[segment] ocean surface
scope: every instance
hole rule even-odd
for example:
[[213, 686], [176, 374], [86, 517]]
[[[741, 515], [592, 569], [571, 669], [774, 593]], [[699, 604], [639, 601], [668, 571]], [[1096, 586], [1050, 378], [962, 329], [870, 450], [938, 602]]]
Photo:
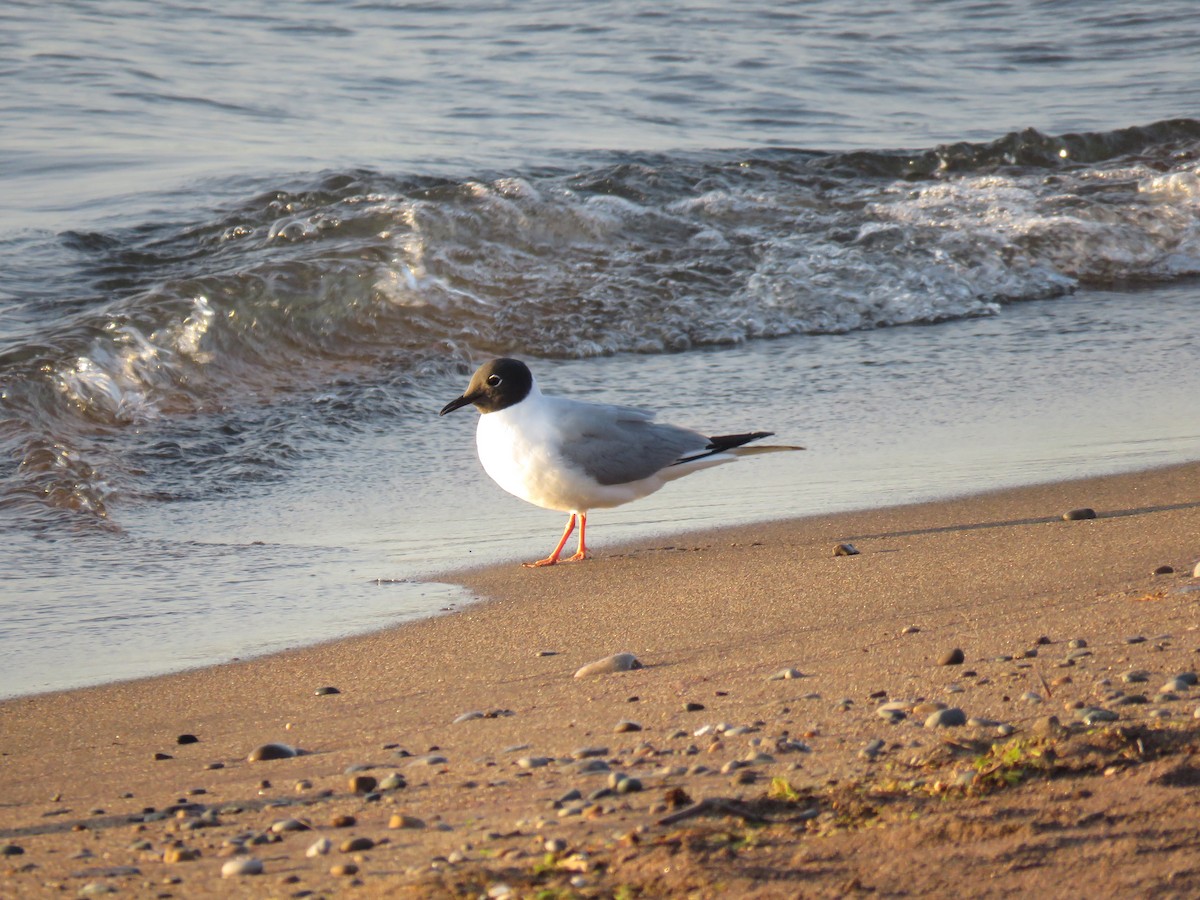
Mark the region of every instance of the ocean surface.
[[683, 479], [644, 501], [591, 517], [594, 550], [646, 535], [677, 545], [695, 528], [890, 504], [1200, 458], [1200, 24], [1193, 3], [812, 2], [802, 3], [442, 2], [9, 2], [0, 8], [0, 697], [142, 676], [325, 640], [461, 607], [472, 599], [438, 578], [460, 566], [538, 558], [557, 540], [562, 517], [510, 498], [484, 476], [474, 455], [474, 411], [438, 418], [478, 362], [498, 354], [527, 359], [547, 392], [658, 409], [664, 419], [714, 433], [764, 428], [808, 451], [759, 457]]

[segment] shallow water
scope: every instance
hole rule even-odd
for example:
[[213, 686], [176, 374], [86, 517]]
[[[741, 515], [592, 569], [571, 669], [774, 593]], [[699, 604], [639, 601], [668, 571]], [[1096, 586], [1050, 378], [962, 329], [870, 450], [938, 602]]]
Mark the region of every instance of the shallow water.
[[276, 4], [262, 12], [129, 2], [7, 5], [0, 17], [0, 377], [0, 695], [149, 674], [321, 640], [451, 608], [470, 599], [427, 578], [462, 565], [543, 556], [562, 527], [558, 515], [525, 506], [489, 483], [474, 458], [472, 410], [437, 419], [480, 359], [501, 353], [529, 358], [546, 391], [660, 409], [663, 418], [716, 433], [762, 427], [810, 448], [711, 470], [591, 520], [595, 548], [651, 533], [671, 542], [689, 528], [892, 503], [1195, 459], [1200, 252], [1200, 122], [1194, 119], [1200, 36], [1190, 4], [1166, 3], [1137, 14], [1069, 2], [1019, 12], [992, 4], [944, 1], [901, 11], [828, 2], [741, 12], [689, 3], [649, 12], [619, 4]]

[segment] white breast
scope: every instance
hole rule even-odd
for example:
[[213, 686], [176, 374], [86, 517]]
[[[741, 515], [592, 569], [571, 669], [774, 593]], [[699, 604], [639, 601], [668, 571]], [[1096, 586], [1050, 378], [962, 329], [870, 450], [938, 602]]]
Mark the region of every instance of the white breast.
[[477, 430], [477, 447], [480, 460], [487, 474], [506, 491], [540, 507], [567, 512], [585, 512], [591, 509], [616, 506], [647, 495], [662, 486], [664, 480], [659, 475], [622, 485], [601, 485], [564, 461], [558, 450], [562, 437], [554, 426], [554, 419], [547, 408], [549, 399], [536, 391], [520, 403], [506, 409], [481, 415]]

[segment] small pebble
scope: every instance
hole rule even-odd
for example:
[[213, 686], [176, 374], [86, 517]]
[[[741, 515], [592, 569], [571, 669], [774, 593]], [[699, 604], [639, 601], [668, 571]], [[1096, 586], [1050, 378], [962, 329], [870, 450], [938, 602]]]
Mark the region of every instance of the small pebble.
[[1152, 573], [1157, 576], [1172, 574], [1176, 571], [1172, 565], [1160, 565]]
[[78, 892], [79, 896], [85, 897], [98, 896], [117, 893], [117, 889], [111, 885], [104, 882], [89, 882], [81, 887]]
[[339, 847], [340, 852], [345, 853], [351, 853], [360, 852], [372, 849], [376, 843], [370, 838], [361, 836], [344, 841]]
[[485, 716], [484, 712], [477, 710], [463, 713], [452, 720], [452, 724], [459, 724], [465, 722], [484, 718]]
[[642, 732], [642, 727], [639, 723], [629, 720], [622, 720], [614, 727], [614, 733]]
[[1192, 575], [1193, 578], [1200, 578], [1200, 562], [1197, 562], [1193, 570]]
[[1066, 521], [1075, 521], [1095, 519], [1097, 514], [1093, 508], [1078, 508], [1068, 511], [1062, 515], [1062, 519]]
[[771, 681], [782, 680], [791, 680], [803, 677], [802, 673], [795, 669], [790, 667], [778, 671], [769, 676], [767, 680]]
[[1176, 692], [1186, 692], [1193, 685], [1187, 679], [1181, 676], [1175, 676], [1163, 684], [1157, 691], [1161, 694]]
[[426, 823], [422, 819], [412, 816], [398, 813], [392, 815], [388, 824], [388, 829], [422, 829], [426, 827]]
[[924, 720], [925, 728], [954, 727], [965, 725], [968, 719], [962, 709], [954, 707], [936, 711]]
[[590, 663], [575, 671], [574, 678], [582, 678], [598, 675], [622, 672], [644, 668], [643, 664], [632, 653], [622, 652]]
[[961, 665], [965, 659], [965, 654], [961, 648], [955, 648], [940, 657], [937, 663], [940, 666], [944, 666]]
[[833, 550], [833, 555], [837, 557], [859, 555], [860, 551], [851, 543], [847, 543], [843, 542], [836, 545]]
[[287, 818], [273, 822], [269, 829], [274, 833], [282, 833], [294, 831], [309, 830], [310, 826], [295, 818]]
[[176, 739], [176, 743], [179, 745], [185, 745], [198, 743], [199, 739], [193, 734], [179, 734]]
[[312, 858], [330, 853], [333, 846], [332, 841], [326, 837], [322, 837], [309, 846], [306, 851], [306, 856]]
[[314, 692], [316, 696], [321, 696], [336, 695], [341, 693], [338, 688], [331, 686], [318, 687]]
[[858, 756], [865, 759], [874, 760], [885, 747], [885, 742], [880, 739], [873, 739], [859, 751]]
[[0, 855], [5, 857], [23, 855], [25, 852], [24, 848], [16, 844], [4, 844], [0, 846]]
[[386, 791], [390, 791], [400, 789], [407, 787], [407, 783], [403, 776], [398, 773], [393, 773], [383, 778], [379, 785], [379, 790]]
[[357, 865], [353, 863], [334, 864], [330, 869], [330, 874], [336, 877], [356, 875], [359, 870]]
[[370, 793], [376, 789], [378, 782], [375, 777], [367, 775], [355, 775], [349, 781], [349, 788], [351, 792], [362, 794]]
[[343, 814], [334, 816], [330, 821], [330, 826], [336, 828], [343, 828], [352, 827], [358, 822], [353, 815]]
[[262, 861], [252, 857], [236, 857], [224, 863], [221, 870], [221, 874], [223, 878], [258, 875], [262, 874], [264, 870]]
[[902, 629], [901, 634], [905, 635], [919, 633], [921, 629], [917, 626], [913, 625], [909, 625]]
[[1088, 643], [1085, 639], [1079, 638], [1070, 640], [1068, 646], [1072, 649], [1080, 649], [1088, 647]]
[[262, 761], [292, 758], [298, 755], [298, 750], [294, 747], [281, 743], [274, 742], [258, 746], [248, 756], [248, 762]]
[[705, 708], [704, 704], [695, 702], [687, 702], [684, 706], [684, 711], [688, 712], [692, 712], [704, 710]]

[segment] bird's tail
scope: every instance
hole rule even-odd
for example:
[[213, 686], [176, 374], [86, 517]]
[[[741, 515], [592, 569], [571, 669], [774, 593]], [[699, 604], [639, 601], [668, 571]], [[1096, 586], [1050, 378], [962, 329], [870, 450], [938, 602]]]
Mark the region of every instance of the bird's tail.
[[804, 450], [804, 447], [788, 445], [770, 445], [751, 447], [746, 447], [742, 445], [768, 437], [773, 436], [773, 432], [754, 432], [738, 434], [717, 436], [710, 437], [705, 451], [678, 459], [671, 465], [679, 465], [704, 459], [716, 455], [733, 451], [737, 456], [774, 452]]

